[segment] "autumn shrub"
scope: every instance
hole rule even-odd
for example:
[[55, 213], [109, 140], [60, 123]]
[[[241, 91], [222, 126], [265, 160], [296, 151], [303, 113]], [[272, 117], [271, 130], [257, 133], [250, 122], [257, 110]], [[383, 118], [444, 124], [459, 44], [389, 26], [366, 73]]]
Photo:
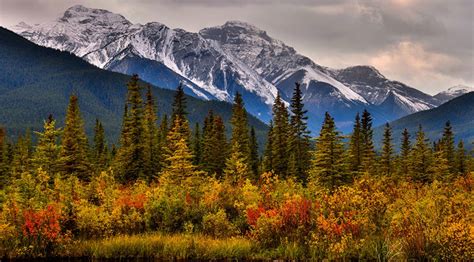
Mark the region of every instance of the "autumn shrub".
[[216, 213], [211, 213], [204, 215], [202, 223], [203, 233], [215, 237], [223, 238], [233, 236], [237, 234], [238, 232], [237, 228], [228, 219], [227, 215], [223, 209], [219, 209]]

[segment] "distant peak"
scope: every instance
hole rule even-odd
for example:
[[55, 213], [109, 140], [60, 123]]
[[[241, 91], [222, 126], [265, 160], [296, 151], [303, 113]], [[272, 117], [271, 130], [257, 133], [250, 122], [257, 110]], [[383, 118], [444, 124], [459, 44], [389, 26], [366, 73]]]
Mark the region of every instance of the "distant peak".
[[95, 20], [108, 23], [113, 23], [132, 24], [127, 20], [122, 15], [113, 13], [107, 10], [101, 9], [88, 8], [82, 5], [74, 5], [66, 10], [62, 18], [60, 18], [60, 21], [67, 22], [78, 22], [83, 23]]
[[344, 71], [351, 71], [365, 74], [379, 77], [380, 78], [385, 78], [374, 66], [366, 65], [355, 65], [357, 66], [353, 66], [342, 69]]
[[463, 85], [459, 84], [461, 85], [457, 85], [449, 88], [448, 91], [474, 91], [474, 88], [469, 86]]
[[235, 20], [230, 20], [232, 21], [228, 21], [221, 27], [238, 27], [252, 31], [261, 32], [263, 32], [264, 31], [251, 24], [243, 21]]

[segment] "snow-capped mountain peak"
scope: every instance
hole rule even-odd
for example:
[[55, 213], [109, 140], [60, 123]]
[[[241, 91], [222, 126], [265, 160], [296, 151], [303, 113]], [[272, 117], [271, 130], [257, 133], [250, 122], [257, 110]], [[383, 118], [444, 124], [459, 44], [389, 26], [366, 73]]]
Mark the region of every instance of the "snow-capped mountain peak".
[[451, 87], [446, 90], [439, 93], [434, 96], [438, 101], [439, 99], [439, 104], [444, 103], [459, 96], [463, 95], [470, 92], [474, 92], [474, 87], [472, 87], [464, 85], [458, 85]]

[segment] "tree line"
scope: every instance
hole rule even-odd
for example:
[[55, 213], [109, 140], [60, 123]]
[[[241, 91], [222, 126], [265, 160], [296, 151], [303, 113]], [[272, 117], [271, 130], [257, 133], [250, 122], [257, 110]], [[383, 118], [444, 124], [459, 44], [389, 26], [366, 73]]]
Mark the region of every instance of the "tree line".
[[357, 177], [363, 175], [402, 177], [421, 183], [428, 183], [434, 180], [452, 180], [469, 172], [472, 158], [466, 151], [462, 140], [456, 146], [452, 126], [447, 122], [440, 140], [430, 143], [420, 125], [413, 142], [407, 129], [402, 132], [401, 149], [395, 150], [390, 124], [386, 123], [380, 152], [375, 151], [371, 114], [366, 110], [355, 116], [353, 132], [347, 137], [337, 130], [334, 120], [327, 111], [319, 136], [312, 140], [307, 126], [308, 118], [304, 105], [300, 85], [296, 82], [291, 101], [288, 106], [278, 94], [272, 108], [273, 118], [270, 124], [264, 154], [260, 156], [254, 128], [249, 126], [242, 96], [237, 92], [234, 97], [231, 122], [231, 138], [227, 139], [224, 122], [217, 113], [209, 111], [201, 128], [198, 122], [192, 130], [187, 119], [186, 97], [182, 86], [177, 87], [171, 116], [164, 115], [161, 119], [157, 119], [157, 106], [150, 87], [139, 86], [139, 77], [135, 74], [127, 85], [127, 92], [123, 115], [122, 127], [118, 146], [109, 146], [102, 123], [96, 119], [93, 141], [88, 141], [76, 96], [71, 95], [63, 128], [56, 127], [56, 120], [50, 115], [44, 122], [43, 130], [35, 133], [39, 141], [33, 146], [31, 132], [27, 132], [14, 143], [7, 141], [5, 129], [0, 129], [0, 186], [5, 187], [13, 177], [40, 168], [50, 174], [60, 174], [66, 176], [76, 176], [83, 181], [90, 181], [92, 177], [104, 170], [111, 170], [114, 176], [123, 184], [132, 183], [138, 180], [150, 182], [159, 177], [165, 178], [172, 183], [193, 183], [197, 177], [206, 175], [229, 179], [236, 183], [249, 179], [256, 182], [264, 172], [272, 172], [283, 178], [293, 178], [303, 183], [314, 182], [331, 190], [351, 182]]

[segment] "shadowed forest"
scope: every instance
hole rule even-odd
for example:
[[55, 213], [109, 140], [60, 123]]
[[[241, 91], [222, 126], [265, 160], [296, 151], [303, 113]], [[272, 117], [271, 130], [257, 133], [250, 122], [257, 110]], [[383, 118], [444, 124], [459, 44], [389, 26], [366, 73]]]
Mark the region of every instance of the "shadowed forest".
[[137, 75], [129, 80], [119, 142], [109, 141], [100, 119], [96, 121], [94, 137], [86, 136], [77, 97], [71, 95], [63, 127], [57, 127], [55, 116], [45, 116], [43, 130], [28, 132], [15, 141], [10, 140], [4, 129], [0, 129], [0, 258], [36, 258], [40, 257], [89, 258], [224, 259], [362, 259], [383, 261], [412, 259], [425, 260], [470, 260], [474, 257], [473, 170], [473, 153], [465, 150], [463, 141], [458, 141], [448, 121], [438, 141], [428, 141], [421, 125], [415, 133], [403, 130], [400, 148], [395, 148], [390, 125], [386, 124], [380, 151], [375, 149], [371, 115], [366, 111], [356, 114], [352, 134], [345, 136], [337, 130], [334, 120], [327, 111], [320, 132], [314, 139], [307, 128], [308, 121], [299, 84], [295, 85], [293, 96], [288, 106], [278, 95], [272, 109], [273, 114], [264, 148], [259, 148], [254, 128], [249, 126], [242, 96], [237, 93], [233, 104], [230, 137], [226, 136], [226, 125], [218, 112], [209, 112], [204, 122], [191, 126], [187, 119], [186, 97], [181, 86], [177, 87], [171, 115], [158, 118], [157, 102], [149, 87], [141, 86]]

